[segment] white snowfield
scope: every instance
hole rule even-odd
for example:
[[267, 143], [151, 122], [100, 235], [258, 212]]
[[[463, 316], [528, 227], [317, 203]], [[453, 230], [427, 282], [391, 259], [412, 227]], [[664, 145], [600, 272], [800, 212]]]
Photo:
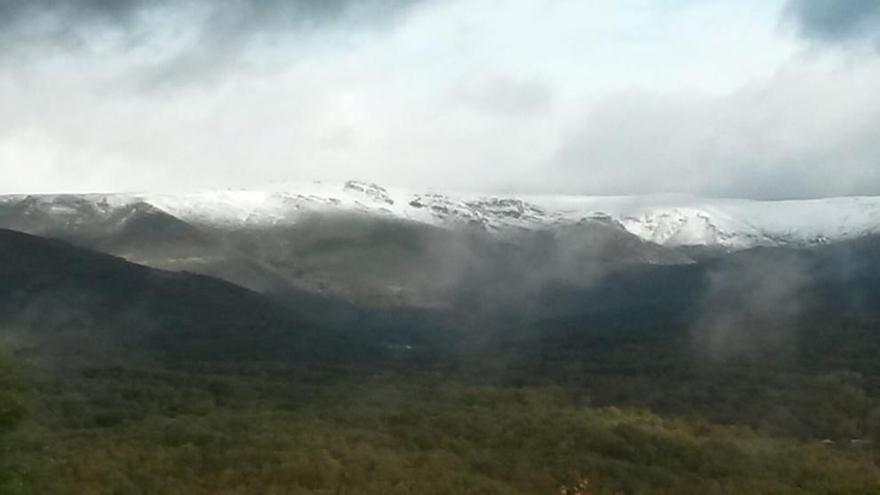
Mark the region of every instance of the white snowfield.
[[[260, 190], [230, 190], [175, 194], [121, 194], [80, 196], [107, 209], [143, 201], [190, 223], [232, 227], [294, 224], [309, 213], [333, 211], [350, 212], [396, 218], [445, 227], [468, 225], [494, 232], [525, 229], [545, 229], [591, 221], [613, 222], [644, 240], [667, 246], [712, 246], [730, 249], [779, 245], [811, 245], [855, 238], [880, 232], [880, 197], [845, 197], [809, 200], [771, 201], [707, 198], [677, 195], [627, 196], [569, 196], [529, 195], [510, 197], [488, 194], [415, 191], [389, 188], [362, 182], [350, 181], [346, 183], [328, 183], [280, 184]], [[58, 212], [66, 208], [61, 196], [46, 197], [47, 205]], [[0, 204], [13, 199], [8, 197], [0, 200]]]

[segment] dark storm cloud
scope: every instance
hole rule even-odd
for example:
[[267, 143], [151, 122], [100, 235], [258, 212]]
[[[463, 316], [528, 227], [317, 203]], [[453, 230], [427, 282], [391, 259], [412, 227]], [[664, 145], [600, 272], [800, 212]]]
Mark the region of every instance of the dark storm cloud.
[[162, 22], [178, 22], [188, 30], [194, 31], [199, 43], [223, 44], [230, 41], [242, 41], [256, 37], [283, 34], [341, 23], [357, 25], [382, 23], [391, 20], [421, 0], [0, 0], [0, 36], [7, 48], [18, 45], [49, 45], [61, 48], [80, 48], [109, 34], [119, 36], [127, 44], [139, 44], [148, 42]]
[[788, 18], [795, 22], [800, 35], [808, 39], [825, 42], [838, 43], [865, 40], [874, 43], [880, 42], [880, 1], [876, 0], [790, 0], [785, 11]]

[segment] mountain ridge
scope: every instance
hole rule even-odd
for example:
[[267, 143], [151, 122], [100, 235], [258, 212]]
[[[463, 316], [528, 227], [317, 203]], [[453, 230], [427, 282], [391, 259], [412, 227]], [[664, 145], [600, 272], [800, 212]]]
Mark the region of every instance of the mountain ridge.
[[880, 233], [880, 197], [848, 197], [802, 200], [767, 201], [674, 195], [620, 196], [507, 195], [429, 191], [387, 188], [367, 182], [349, 181], [345, 183], [278, 184], [258, 190], [220, 190], [172, 194], [135, 193], [50, 195], [10, 195], [0, 197], [0, 207], [16, 205], [76, 223], [81, 215], [112, 215], [113, 211], [139, 204], [148, 206], [194, 225], [228, 228], [294, 225], [310, 214], [333, 212], [401, 220], [445, 228], [471, 228], [502, 235], [525, 230], [549, 230], [585, 222], [600, 222], [618, 226], [642, 240], [669, 247], [700, 246], [737, 250], [760, 246], [813, 246]]

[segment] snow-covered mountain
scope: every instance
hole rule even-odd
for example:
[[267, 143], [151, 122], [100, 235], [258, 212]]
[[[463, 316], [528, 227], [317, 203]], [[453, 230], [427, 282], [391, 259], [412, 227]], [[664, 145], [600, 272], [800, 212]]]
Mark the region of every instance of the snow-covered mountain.
[[121, 218], [120, 211], [135, 212], [151, 207], [189, 223], [216, 227], [273, 226], [296, 223], [310, 215], [322, 212], [345, 212], [399, 219], [449, 228], [464, 226], [500, 233], [512, 231], [549, 229], [587, 222], [603, 222], [619, 226], [643, 240], [666, 246], [707, 246], [737, 249], [759, 246], [820, 244], [880, 233], [880, 197], [847, 197], [810, 200], [775, 201], [705, 198], [675, 195], [637, 196], [571, 196], [529, 195], [513, 197], [488, 194], [432, 192], [387, 188], [363, 182], [351, 181], [345, 183], [315, 183], [277, 185], [260, 190], [229, 190], [174, 194], [124, 194], [64, 196], [0, 196], [0, 204], [15, 205], [20, 214], [45, 217], [47, 221], [66, 223], [82, 222], [85, 214], [91, 222], [104, 217], [109, 221]]

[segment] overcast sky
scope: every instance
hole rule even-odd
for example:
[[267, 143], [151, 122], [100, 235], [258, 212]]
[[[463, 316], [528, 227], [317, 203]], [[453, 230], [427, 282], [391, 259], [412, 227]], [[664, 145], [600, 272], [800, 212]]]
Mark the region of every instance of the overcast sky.
[[0, 192], [175, 190], [258, 186], [281, 181], [362, 179], [387, 185], [506, 192], [558, 192], [584, 194], [632, 194], [670, 192], [773, 199], [880, 193], [880, 1], [871, 0], [0, 0]]

